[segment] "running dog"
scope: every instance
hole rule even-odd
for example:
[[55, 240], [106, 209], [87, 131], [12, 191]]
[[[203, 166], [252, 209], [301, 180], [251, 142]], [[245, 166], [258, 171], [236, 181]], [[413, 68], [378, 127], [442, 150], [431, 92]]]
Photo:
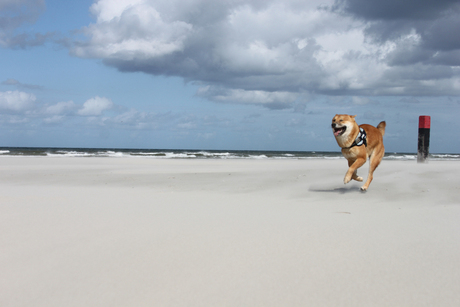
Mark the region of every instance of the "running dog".
[[373, 179], [373, 173], [380, 163], [384, 155], [384, 150], [383, 137], [386, 125], [385, 121], [380, 122], [377, 127], [366, 124], [358, 125], [355, 120], [356, 115], [352, 116], [348, 115], [335, 115], [332, 121], [332, 130], [338, 144], [341, 148], [342, 154], [348, 161], [349, 168], [344, 178], [344, 185], [353, 179], [362, 182], [363, 178], [357, 175], [357, 169], [364, 165], [368, 157], [370, 162], [368, 178], [364, 185], [360, 189], [365, 192]]

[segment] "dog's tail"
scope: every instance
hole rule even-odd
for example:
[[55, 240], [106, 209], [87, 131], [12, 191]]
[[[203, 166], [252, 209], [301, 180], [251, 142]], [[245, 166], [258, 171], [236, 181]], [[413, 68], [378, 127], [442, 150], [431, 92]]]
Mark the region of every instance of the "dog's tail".
[[385, 132], [386, 123], [387, 122], [383, 121], [379, 123], [377, 127], [377, 129], [381, 132], [382, 136], [386, 133]]

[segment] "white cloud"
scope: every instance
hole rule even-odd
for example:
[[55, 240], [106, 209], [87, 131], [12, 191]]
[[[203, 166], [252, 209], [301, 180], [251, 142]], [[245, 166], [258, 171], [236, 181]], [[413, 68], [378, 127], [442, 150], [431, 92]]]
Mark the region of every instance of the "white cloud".
[[[332, 32], [346, 32], [347, 25], [354, 22], [349, 19], [337, 21], [336, 15], [326, 10], [317, 9], [320, 2], [301, 3], [297, 1], [250, 1], [216, 2], [199, 0], [186, 2], [175, 0], [167, 1], [128, 0], [116, 1], [100, 0], [92, 6], [91, 11], [97, 16], [97, 23], [88, 26], [84, 31], [88, 37], [87, 41], [76, 44], [73, 51], [77, 56], [103, 58], [107, 64], [115, 66], [122, 70], [133, 71], [138, 70], [154, 74], [177, 75], [193, 80], [217, 82], [224, 87], [250, 89], [251, 86], [266, 86], [269, 91], [283, 90], [290, 85], [307, 89], [314, 83], [320, 82], [323, 70], [314, 53], [321, 49], [315, 42], [314, 37]], [[266, 76], [269, 80], [259, 80]]]
[[23, 92], [17, 91], [8, 91], [6, 92], [0, 92], [0, 109], [8, 110], [13, 111], [24, 111], [33, 107], [36, 100], [35, 95]]
[[186, 37], [192, 30], [192, 26], [186, 22], [178, 20], [168, 21], [151, 5], [149, 1], [136, 0], [130, 1], [125, 0], [119, 1], [102, 0], [92, 5], [91, 10], [97, 17], [97, 24], [88, 26], [85, 30], [86, 34], [92, 39], [86, 44], [76, 47], [74, 51], [77, 56], [88, 57], [98, 57], [110, 59], [130, 60], [150, 58], [172, 53], [183, 49], [183, 42]]
[[292, 103], [296, 99], [298, 95], [293, 93], [285, 92], [275, 92], [257, 91], [259, 90], [252, 91], [237, 89], [230, 90], [228, 95], [223, 95], [215, 96], [216, 100], [228, 101], [233, 100], [248, 103], [268, 104], [273, 103]]
[[[439, 69], [426, 69], [438, 73], [437, 77], [429, 75], [423, 80], [418, 80], [415, 74], [410, 75], [412, 61], [423, 61], [423, 66], [433, 65], [436, 53], [434, 48], [428, 53], [423, 40], [428, 36], [407, 25], [394, 36], [388, 34], [389, 39], [376, 39], [376, 24], [364, 18], [355, 18], [353, 14], [331, 9], [351, 1], [247, 0], [225, 1], [193, 0], [188, 1], [178, 0], [163, 1], [157, 0], [100, 0], [92, 5], [91, 10], [97, 21], [84, 29], [88, 40], [75, 43], [72, 51], [76, 56], [101, 58], [106, 65], [114, 66], [122, 71], [139, 71], [156, 75], [179, 76], [189, 81], [196, 81], [203, 85], [221, 89], [219, 94], [212, 93], [204, 96], [215, 101], [266, 104], [271, 101], [292, 101], [295, 94], [307, 92], [316, 94], [366, 96], [391, 95], [433, 95], [460, 95], [458, 74], [454, 74], [455, 67], [443, 64], [456, 59], [455, 54], [442, 53], [436, 65], [444, 65], [446, 78], [439, 80]], [[381, 28], [389, 31], [397, 25], [391, 20]], [[373, 1], [369, 6], [378, 7]], [[276, 98], [285, 95], [288, 99]]]
[[270, 108], [274, 108], [276, 109], [289, 107], [300, 95], [296, 93], [278, 91], [272, 92], [257, 90], [229, 89], [230, 90], [215, 88], [209, 86], [200, 88], [197, 92], [197, 95], [218, 102], [254, 104], [264, 105]]
[[65, 102], [59, 102], [53, 105], [46, 107], [45, 112], [46, 114], [59, 115], [64, 114], [68, 112], [76, 107], [75, 103], [72, 101], [69, 101]]
[[113, 107], [113, 103], [110, 99], [103, 97], [95, 96], [97, 97], [92, 98], [88, 100], [84, 103], [82, 108], [77, 112], [79, 115], [86, 116], [96, 116], [101, 115], [103, 111], [107, 110]]

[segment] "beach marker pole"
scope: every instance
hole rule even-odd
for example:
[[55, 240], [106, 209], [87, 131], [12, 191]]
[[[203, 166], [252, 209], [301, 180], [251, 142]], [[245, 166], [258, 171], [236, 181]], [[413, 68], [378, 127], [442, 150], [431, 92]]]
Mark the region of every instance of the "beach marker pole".
[[429, 148], [430, 130], [431, 120], [430, 116], [420, 116], [419, 119], [418, 142], [418, 147], [417, 162], [420, 163], [424, 163], [428, 157], [429, 153]]

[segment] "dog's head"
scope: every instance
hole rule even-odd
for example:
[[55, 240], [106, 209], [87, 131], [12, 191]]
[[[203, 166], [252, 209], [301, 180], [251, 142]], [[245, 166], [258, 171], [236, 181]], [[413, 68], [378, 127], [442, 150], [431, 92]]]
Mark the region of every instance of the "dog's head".
[[352, 115], [336, 114], [332, 120], [332, 124], [331, 125], [333, 133], [336, 138], [346, 136], [350, 133], [355, 125], [357, 126], [357, 124], [355, 120], [356, 115], [350, 116]]

